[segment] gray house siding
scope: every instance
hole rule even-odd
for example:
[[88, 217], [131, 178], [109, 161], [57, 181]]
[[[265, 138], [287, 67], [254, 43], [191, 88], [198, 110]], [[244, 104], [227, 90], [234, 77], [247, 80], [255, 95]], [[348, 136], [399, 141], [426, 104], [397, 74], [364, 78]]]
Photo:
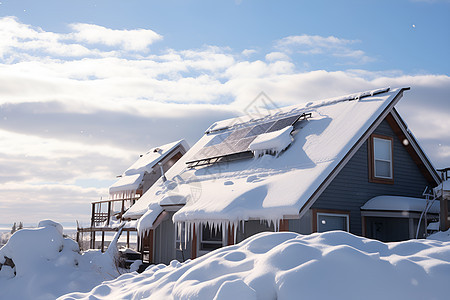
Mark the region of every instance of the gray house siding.
[[155, 229], [154, 236], [154, 254], [153, 263], [162, 263], [167, 264], [176, 257], [175, 240], [175, 227], [172, 221], [173, 212], [170, 212], [168, 217]]
[[186, 259], [191, 258], [191, 248], [192, 246], [190, 238], [186, 244], [183, 239], [182, 249], [176, 248], [176, 229], [172, 219], [174, 212], [168, 212], [168, 215], [154, 231], [154, 254], [152, 263], [158, 264], [159, 263], [169, 264], [174, 259], [181, 261], [185, 261]]
[[264, 221], [254, 220], [244, 221], [244, 229], [240, 224], [236, 233], [236, 243], [238, 243], [244, 240], [249, 237], [261, 232], [269, 231], [273, 232], [274, 228], [273, 224], [268, 225], [268, 223]]
[[362, 235], [362, 221], [360, 207], [367, 201], [375, 196], [386, 195], [417, 197], [422, 197], [422, 193], [424, 189], [428, 184], [426, 180], [413, 160], [395, 134], [385, 119], [376, 129], [374, 133], [394, 138], [393, 139], [393, 168], [394, 184], [373, 183], [368, 181], [368, 142], [366, 141], [339, 173], [331, 183], [319, 197], [312, 207], [312, 209], [322, 209], [350, 211], [350, 232], [358, 235]]

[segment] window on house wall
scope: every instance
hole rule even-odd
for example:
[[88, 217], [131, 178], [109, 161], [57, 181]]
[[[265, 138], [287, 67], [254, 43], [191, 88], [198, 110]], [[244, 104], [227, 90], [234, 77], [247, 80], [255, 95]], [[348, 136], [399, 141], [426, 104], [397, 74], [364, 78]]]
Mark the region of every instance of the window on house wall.
[[208, 225], [204, 226], [202, 226], [201, 238], [200, 243], [200, 250], [207, 251], [211, 251], [219, 248], [223, 246], [222, 237], [222, 229], [213, 228], [215, 229], [213, 229]]
[[370, 140], [369, 147], [369, 178], [371, 182], [386, 183], [393, 183], [393, 140], [391, 137], [387, 137], [378, 135], [372, 135]]
[[324, 210], [320, 211], [315, 210], [315, 222], [314, 226], [315, 231], [320, 232], [324, 232], [328, 231], [337, 230], [349, 231], [349, 213], [342, 211], [334, 211]]

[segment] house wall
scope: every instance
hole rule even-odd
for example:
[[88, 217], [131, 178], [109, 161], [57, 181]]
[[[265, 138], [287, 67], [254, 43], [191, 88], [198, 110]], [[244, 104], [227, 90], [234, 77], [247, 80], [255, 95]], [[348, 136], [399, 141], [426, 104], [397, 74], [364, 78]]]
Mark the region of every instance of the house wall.
[[154, 230], [154, 252], [153, 263], [160, 263], [169, 264], [171, 260], [175, 259], [176, 255], [175, 244], [175, 227], [172, 221], [173, 212], [169, 212], [168, 217], [160, 223], [158, 227]]
[[375, 196], [384, 195], [405, 196], [421, 198], [424, 190], [428, 183], [413, 160], [397, 137], [385, 119], [376, 129], [374, 133], [394, 138], [393, 139], [393, 168], [394, 184], [377, 183], [369, 182], [368, 167], [368, 142], [366, 141], [339, 173], [331, 183], [319, 197], [313, 205], [311, 209], [322, 209], [348, 211], [350, 212], [350, 232], [358, 235], [362, 235], [362, 221], [360, 207], [367, 201]]
[[274, 227], [271, 223], [270, 227], [265, 221], [253, 220], [249, 220], [251, 221], [245, 221], [244, 224], [243, 229], [241, 225], [239, 225], [236, 235], [236, 243], [238, 243], [244, 240], [249, 237], [261, 232], [269, 231], [272, 232], [274, 231]]
[[290, 231], [302, 234], [309, 234], [313, 232], [312, 227], [312, 212], [313, 211], [309, 210], [299, 219], [293, 219], [289, 220], [289, 231]]
[[[273, 224], [269, 224], [264, 221], [254, 220], [244, 221], [244, 229], [241, 225], [238, 227], [236, 241], [238, 243], [244, 240], [249, 237], [254, 235], [258, 233], [267, 231], [274, 232], [274, 228]], [[300, 219], [289, 219], [289, 231], [296, 232], [302, 234], [309, 234], [312, 232], [311, 221], [311, 212], [309, 211]]]
[[183, 239], [183, 250], [177, 249], [176, 244], [176, 231], [174, 223], [172, 222], [172, 218], [175, 212], [168, 212], [168, 214], [164, 221], [154, 230], [154, 252], [153, 259], [152, 263], [158, 264], [159, 263], [169, 264], [173, 260], [184, 261], [191, 258], [191, 248], [192, 248], [190, 239], [189, 238], [187, 244], [185, 244]]

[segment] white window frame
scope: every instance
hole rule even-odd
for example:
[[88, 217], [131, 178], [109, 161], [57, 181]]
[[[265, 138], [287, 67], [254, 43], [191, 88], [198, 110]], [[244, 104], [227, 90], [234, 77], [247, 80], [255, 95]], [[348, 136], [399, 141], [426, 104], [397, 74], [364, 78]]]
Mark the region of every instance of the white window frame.
[[347, 227], [345, 231], [348, 232], [349, 232], [349, 214], [341, 213], [332, 213], [318, 212], [316, 213], [317, 225], [316, 223], [317, 228], [317, 232], [320, 232], [319, 230], [320, 222], [320, 216], [326, 216], [341, 217], [345, 217], [346, 219], [346, 227]]
[[[374, 167], [373, 174], [374, 178], [391, 179], [393, 179], [393, 154], [392, 147], [393, 147], [391, 139], [387, 139], [379, 137], [373, 137], [373, 150], [372, 148], [373, 154], [373, 169]], [[388, 160], [376, 157], [375, 149], [375, 145], [378, 139], [378, 141], [386, 142], [389, 142], [389, 155], [390, 159]], [[376, 161], [388, 162], [389, 166], [390, 176], [385, 176], [377, 175], [377, 167]]]
[[[203, 255], [212, 251], [214, 250], [205, 249], [201, 249], [203, 248], [202, 245], [203, 243], [210, 244], [216, 244], [221, 246], [219, 247], [223, 247], [225, 244], [223, 233], [222, 231], [222, 238], [220, 241], [204, 240], [203, 237], [203, 231], [205, 226], [206, 228], [206, 225], [202, 225], [199, 234], [200, 237], [198, 243], [198, 250], [199, 256]], [[223, 229], [224, 228], [220, 229], [223, 230]]]

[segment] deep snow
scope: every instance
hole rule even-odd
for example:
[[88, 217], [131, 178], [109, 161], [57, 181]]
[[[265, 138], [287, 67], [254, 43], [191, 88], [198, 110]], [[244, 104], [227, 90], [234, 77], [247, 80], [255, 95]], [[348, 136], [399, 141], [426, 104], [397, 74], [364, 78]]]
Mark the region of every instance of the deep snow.
[[450, 232], [441, 233], [427, 240], [411, 240], [403, 242], [385, 243], [360, 237], [341, 231], [303, 235], [294, 233], [260, 233], [238, 244], [219, 249], [204, 256], [184, 263], [172, 261], [170, 265], [152, 265], [142, 274], [133, 273], [125, 274], [114, 280], [103, 283], [87, 293], [72, 293], [59, 299], [378, 299], [448, 299], [448, 282], [450, 282]]
[[[151, 265], [142, 275], [134, 272], [121, 275], [114, 263], [117, 252], [117, 247], [110, 247], [106, 253], [91, 250], [81, 254], [75, 241], [62, 237], [62, 226], [54, 221], [40, 221], [38, 228], [18, 230], [0, 251], [0, 299], [54, 299], [61, 295], [61, 299], [302, 299], [448, 299], [448, 283], [450, 279], [450, 231], [437, 233], [426, 240], [411, 240], [403, 242], [385, 243], [360, 237], [341, 231], [303, 235], [292, 233], [260, 233], [236, 245], [222, 248], [194, 260], [183, 263], [173, 261], [168, 265]], [[16, 267], [7, 266], [5, 257], [12, 259]]]
[[[116, 278], [126, 270], [116, 268], [114, 263], [117, 256], [117, 247], [111, 247], [104, 253], [92, 249], [81, 254], [77, 242], [63, 237], [63, 227], [58, 223], [48, 220], [40, 221], [37, 228], [19, 230], [12, 235], [7, 244], [0, 248], [0, 299], [54, 299], [64, 294], [75, 291], [88, 291], [105, 280], [110, 280]], [[6, 258], [12, 259], [15, 267], [11, 267]]]

